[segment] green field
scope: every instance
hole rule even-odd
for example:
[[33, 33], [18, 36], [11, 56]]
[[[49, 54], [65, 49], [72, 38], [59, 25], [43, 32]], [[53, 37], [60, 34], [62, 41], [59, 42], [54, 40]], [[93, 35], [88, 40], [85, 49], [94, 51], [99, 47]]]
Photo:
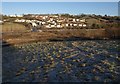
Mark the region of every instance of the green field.
[[8, 32], [21, 32], [22, 31], [23, 32], [27, 30], [25, 26], [21, 24], [15, 23], [7, 22], [3, 24], [2, 27], [2, 31], [3, 33]]

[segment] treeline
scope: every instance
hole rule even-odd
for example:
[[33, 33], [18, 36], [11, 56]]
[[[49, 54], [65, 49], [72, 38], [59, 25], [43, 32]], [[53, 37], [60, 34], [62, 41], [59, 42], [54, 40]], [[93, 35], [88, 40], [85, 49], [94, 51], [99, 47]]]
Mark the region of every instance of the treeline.
[[[120, 21], [120, 16], [113, 16], [103, 15], [105, 16], [92, 14], [90, 15], [91, 14], [86, 14], [72, 15], [68, 14], [64, 13], [66, 14], [52, 14], [54, 15], [58, 15], [59, 17], [59, 15], [63, 17], [70, 18], [81, 18], [85, 17], [88, 18], [92, 18], [99, 19], [100, 18], [105, 20], [109, 20], [110, 22], [119, 21]], [[22, 16], [24, 17], [12, 17], [5, 15], [0, 14], [0, 18], [4, 19], [8, 19], [12, 20], [17, 18], [20, 19], [34, 19], [30, 16], [35, 14], [27, 14]], [[51, 14], [47, 14], [45, 15], [49, 15]], [[44, 14], [43, 13], [43, 15], [44, 15]]]
[[[93, 23], [91, 24], [88, 22], [86, 22], [88, 26], [85, 28], [95, 29], [99, 28], [97, 29], [101, 28], [115, 28], [113, 27], [118, 28], [120, 27], [120, 16], [113, 16], [103, 15], [105, 16], [92, 14], [90, 15], [91, 14], [86, 14], [72, 15], [68, 14], [64, 13], [66, 14], [52, 14], [53, 15], [55, 15], [67, 18], [79, 18], [80, 19], [85, 18], [86, 20], [87, 21], [87, 19], [95, 19], [101, 23], [97, 24], [99, 23]], [[8, 17], [10, 16], [0, 14], [0, 19], [2, 19], [10, 22], [14, 22], [15, 19], [27, 19], [32, 20], [36, 18], [30, 17], [35, 14], [27, 14], [22, 16], [24, 17]], [[30, 25], [25, 23], [21, 23], [25, 25], [25, 26], [29, 26], [30, 28]], [[47, 15], [51, 15], [51, 14], [44, 14]], [[40, 15], [42, 14], [37, 14]], [[44, 15], [43, 13], [42, 15]]]
[[90, 14], [84, 14], [74, 15], [66, 14], [62, 14], [60, 15], [64, 17], [75, 18], [81, 18], [86, 17], [98, 19], [99, 18], [107, 20], [115, 21], [113, 20], [120, 21], [120, 16], [113, 16], [103, 15], [105, 16], [100, 15]]
[[115, 22], [113, 23], [106, 23], [98, 24], [94, 23], [90, 26], [87, 28], [93, 29], [106, 28], [119, 28], [120, 26], [120, 22], [116, 23]]

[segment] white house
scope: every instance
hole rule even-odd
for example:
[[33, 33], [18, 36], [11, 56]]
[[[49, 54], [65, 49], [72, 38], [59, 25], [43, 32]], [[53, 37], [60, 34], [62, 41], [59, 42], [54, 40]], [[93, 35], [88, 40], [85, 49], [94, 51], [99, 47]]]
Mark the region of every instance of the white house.
[[38, 25], [34, 22], [32, 22], [32, 26], [35, 27]]
[[84, 24], [83, 23], [83, 27], [86, 27], [88, 25]]
[[16, 17], [16, 15], [8, 15], [11, 17]]
[[68, 24], [64, 25], [67, 27], [70, 25]]
[[75, 26], [77, 26], [77, 24], [72, 24]]
[[48, 20], [47, 23], [48, 21], [48, 23], [52, 21]]
[[77, 19], [73, 19], [74, 23], [76, 20]]
[[14, 14], [16, 15], [8, 15], [11, 17], [23, 17], [23, 15], [18, 15]]
[[55, 25], [51, 25], [51, 27], [55, 27]]
[[76, 19], [76, 21], [79, 21], [79, 19]]
[[50, 25], [46, 25], [45, 27], [47, 28], [51, 28]]
[[0, 24], [4, 23], [2, 22], [4, 21], [0, 20]]
[[25, 22], [27, 20], [23, 19], [19, 20], [20, 19], [16, 19], [15, 22]]
[[57, 28], [60, 28], [61, 26], [62, 25], [57, 25]]
[[42, 19], [46, 19], [46, 17], [42, 17]]
[[19, 19], [16, 19], [15, 22], [20, 22]]
[[79, 24], [80, 27], [82, 27], [82, 24]]
[[53, 21], [51, 22], [54, 24], [57, 22]]
[[40, 22], [44, 25], [46, 22]]
[[83, 19], [81, 20], [79, 21], [81, 22], [85, 22], [87, 20]]
[[37, 21], [38, 25], [41, 25], [42, 23], [42, 21]]
[[72, 22], [71, 24], [70, 22], [70, 26], [73, 26]]
[[25, 22], [25, 19], [21, 19], [21, 22]]
[[23, 15], [16, 15], [16, 17], [23, 17]]
[[54, 24], [55, 25], [57, 25], [56, 21]]
[[50, 18], [50, 21], [53, 21], [53, 18]]
[[30, 23], [32, 21], [30, 20], [26, 20], [27, 23]]

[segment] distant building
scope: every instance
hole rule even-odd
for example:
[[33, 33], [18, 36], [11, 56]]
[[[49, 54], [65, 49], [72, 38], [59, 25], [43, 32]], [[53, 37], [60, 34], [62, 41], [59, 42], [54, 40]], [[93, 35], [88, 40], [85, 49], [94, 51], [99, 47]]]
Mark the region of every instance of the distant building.
[[86, 27], [88, 25], [84, 24], [83, 23], [83, 27]]
[[8, 15], [11, 17], [23, 17], [23, 15]]
[[51, 26], [49, 25], [44, 26], [47, 28], [51, 28]]
[[27, 20], [23, 19], [19, 19], [21, 20], [17, 19], [16, 18], [15, 22], [25, 22]]
[[23, 15], [16, 15], [16, 17], [23, 17]]
[[85, 21], [87, 20], [84, 19], [80, 20], [80, 22], [87, 22]]
[[0, 24], [4, 23], [1, 19], [0, 21]]
[[57, 25], [57, 28], [60, 28], [61, 26], [62, 25]]
[[75, 26], [77, 26], [77, 24], [72, 24]]
[[16, 15], [8, 15], [11, 17], [16, 17]]
[[[59, 15], [54, 15], [50, 14], [52, 15], [44, 14], [39, 14], [41, 15], [37, 14], [34, 14], [36, 15], [32, 14], [28, 16], [33, 18], [35, 18], [30, 20], [26, 19], [16, 19], [15, 22], [23, 22], [30, 23], [33, 27], [37, 27], [52, 28], [61, 28], [68, 27], [66, 28], [70, 27], [74, 27], [72, 28], [77, 27], [86, 27], [87, 26], [86, 21], [86, 19], [72, 18], [63, 17]], [[10, 15], [10, 17], [23, 17], [23, 15]]]
[[82, 24], [79, 24], [80, 27], [82, 27]]

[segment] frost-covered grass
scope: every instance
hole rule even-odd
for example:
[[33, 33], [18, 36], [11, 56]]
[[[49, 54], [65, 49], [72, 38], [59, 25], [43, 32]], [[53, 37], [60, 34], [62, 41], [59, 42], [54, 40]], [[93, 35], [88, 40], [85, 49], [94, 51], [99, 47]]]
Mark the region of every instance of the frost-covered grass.
[[87, 41], [83, 40], [85, 41], [79, 41], [59, 42], [46, 42], [30, 43], [12, 46], [10, 47], [4, 47], [3, 50], [3, 82], [8, 82], [6, 81], [13, 82], [47, 82], [66, 82], [64, 81], [71, 82], [75, 82], [94, 81], [118, 81], [120, 74], [119, 69], [120, 71], [120, 59], [119, 54], [120, 56], [120, 50], [119, 41], [115, 41], [111, 40], [107, 41], [101, 40], [92, 41]]

